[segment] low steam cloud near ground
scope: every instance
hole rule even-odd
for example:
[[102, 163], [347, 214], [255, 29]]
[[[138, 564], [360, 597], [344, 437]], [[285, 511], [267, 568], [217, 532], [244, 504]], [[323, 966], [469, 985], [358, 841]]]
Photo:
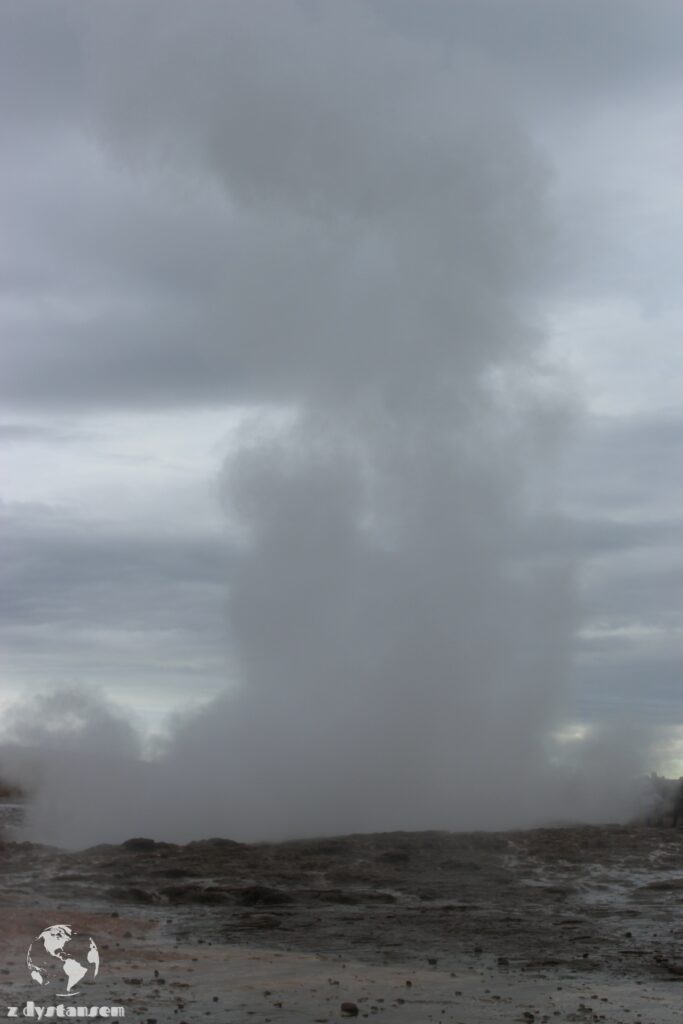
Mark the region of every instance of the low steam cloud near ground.
[[[498, 714], [473, 700], [462, 718], [478, 731], [473, 738], [450, 716], [451, 743], [441, 736], [442, 746], [420, 747], [429, 724], [426, 714], [417, 717], [417, 735], [411, 736], [410, 721], [400, 730], [396, 711], [389, 715], [393, 730], [387, 728], [379, 693], [364, 699], [361, 713], [337, 698], [328, 712], [314, 705], [312, 714], [267, 715], [246, 694], [240, 699], [227, 694], [178, 723], [162, 753], [152, 760], [144, 759], [141, 739], [120, 711], [81, 690], [51, 692], [15, 710], [7, 730], [15, 741], [2, 746], [0, 765], [4, 782], [19, 785], [30, 798], [25, 836], [71, 848], [122, 840], [140, 832], [176, 843], [216, 833], [247, 840], [397, 829], [485, 829], [632, 819], [655, 805], [654, 794], [638, 780], [645, 760], [645, 747], [626, 725], [597, 733], [569, 758], [555, 759], [531, 731], [532, 720], [508, 734]], [[348, 712], [338, 735], [334, 737], [332, 715]], [[51, 715], [50, 726], [35, 727], [37, 716]], [[508, 713], [514, 712], [509, 695], [502, 705]], [[457, 701], [441, 702], [441, 715]], [[490, 754], [485, 744], [495, 741], [500, 746]]]
[[[69, 9], [87, 88], [86, 139], [134, 178], [163, 174], [169, 198], [185, 197], [177, 219], [196, 214], [183, 251], [172, 252], [162, 272], [177, 278], [174, 295], [154, 296], [146, 331], [117, 331], [131, 311], [114, 304], [99, 343], [82, 347], [78, 322], [61, 342], [67, 358], [37, 365], [29, 344], [14, 354], [11, 386], [46, 404], [226, 402], [247, 410], [217, 487], [226, 525], [225, 633], [235, 671], [222, 692], [175, 716], [151, 749], [125, 710], [90, 686], [38, 690], [6, 711], [0, 772], [27, 780], [35, 792], [28, 828], [32, 836], [73, 846], [143, 834], [177, 841], [213, 834], [252, 839], [370, 830], [503, 828], [551, 821], [624, 819], [638, 808], [637, 777], [652, 767], [652, 728], [626, 709], [568, 737], [577, 633], [582, 621], [581, 556], [558, 498], [563, 452], [583, 414], [576, 382], [549, 357], [542, 298], [557, 267], [552, 165], [520, 117], [495, 66], [468, 50], [445, 57], [430, 41], [388, 30], [372, 4], [121, 4]], [[181, 294], [193, 272], [191, 301]]]

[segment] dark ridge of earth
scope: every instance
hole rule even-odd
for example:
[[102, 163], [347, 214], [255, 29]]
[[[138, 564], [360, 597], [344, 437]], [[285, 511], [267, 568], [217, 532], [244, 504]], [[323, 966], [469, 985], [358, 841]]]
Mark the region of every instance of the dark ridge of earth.
[[[520, 977], [550, 980], [552, 989], [619, 984], [639, 985], [683, 980], [683, 830], [611, 825], [550, 828], [501, 833], [394, 832], [274, 843], [242, 844], [219, 838], [175, 845], [137, 836], [120, 845], [102, 845], [74, 853], [22, 841], [0, 843], [0, 917], [21, 927], [22, 915], [50, 923], [63, 917], [112, 922], [119, 949], [154, 932], [157, 948], [194, 950], [191, 962], [206, 963], [224, 950], [241, 950], [244, 956], [313, 957], [326, 963], [349, 960], [377, 970], [430, 971], [442, 979], [464, 972], [498, 979], [502, 993]], [[566, 1020], [613, 1020], [596, 1012], [596, 1016], [563, 1014]], [[407, 1011], [403, 1017], [386, 1016], [385, 1007], [375, 1008], [387, 1020], [414, 1020]], [[249, 1012], [249, 1020], [288, 1019]], [[652, 1021], [668, 1019], [661, 1006]], [[300, 1019], [336, 1020], [335, 1015]], [[459, 1020], [444, 1013], [433, 1019]], [[499, 1019], [489, 1011], [482, 1019]]]
[[447, 949], [451, 955], [477, 956], [482, 952], [506, 958], [510, 967], [566, 966], [581, 973], [605, 968], [640, 977], [670, 970], [674, 941], [683, 934], [683, 831], [614, 825], [540, 829], [501, 833], [397, 832], [273, 843], [243, 844], [218, 838], [177, 845], [141, 838], [71, 853], [29, 843], [6, 842], [0, 849], [0, 882], [3, 901], [21, 893], [75, 907], [141, 907], [160, 916], [176, 938], [241, 943], [321, 953], [353, 948], [355, 955], [378, 962], [439, 957]]

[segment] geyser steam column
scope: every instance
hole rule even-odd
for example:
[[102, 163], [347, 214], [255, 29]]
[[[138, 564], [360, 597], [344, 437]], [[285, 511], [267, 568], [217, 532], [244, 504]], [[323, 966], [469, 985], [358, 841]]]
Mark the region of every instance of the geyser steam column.
[[[285, 22], [289, 49], [286, 63], [259, 7], [239, 26], [261, 58], [250, 67], [239, 59], [227, 74], [226, 109], [211, 108], [212, 167], [250, 230], [249, 285], [234, 297], [230, 332], [252, 395], [278, 416], [255, 415], [240, 451], [225, 466], [225, 494], [230, 517], [241, 526], [241, 547], [230, 580], [230, 622], [243, 687], [237, 695], [225, 696], [180, 729], [173, 754], [195, 786], [218, 772], [227, 792], [218, 809], [232, 833], [252, 836], [372, 828], [505, 825], [537, 813], [545, 772], [542, 739], [562, 687], [573, 620], [569, 573], [561, 566], [541, 567], [529, 559], [529, 510], [552, 516], [537, 495], [561, 413], [537, 394], [542, 336], [528, 309], [548, 252], [543, 216], [544, 173], [530, 145], [487, 84], [454, 61], [448, 70], [418, 45], [398, 47], [375, 26], [337, 10], [311, 20], [284, 4], [298, 29]], [[277, 110], [278, 131], [268, 136], [268, 167], [263, 164], [263, 138]], [[195, 804], [194, 830], [217, 809]]]

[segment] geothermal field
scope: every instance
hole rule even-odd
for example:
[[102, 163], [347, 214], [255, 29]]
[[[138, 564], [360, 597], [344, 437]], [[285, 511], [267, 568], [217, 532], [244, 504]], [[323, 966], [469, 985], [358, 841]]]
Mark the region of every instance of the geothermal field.
[[500, 833], [396, 832], [247, 845], [220, 837], [176, 845], [141, 837], [74, 852], [14, 840], [10, 827], [0, 851], [0, 912], [2, 923], [1, 1005], [32, 1011], [51, 1002], [28, 975], [25, 951], [32, 939], [51, 923], [64, 923], [95, 940], [101, 959], [100, 974], [62, 1004], [124, 1007], [126, 1019], [142, 1022], [333, 1022], [359, 1017], [406, 1024], [425, 1022], [637, 1022], [657, 1024], [680, 1020], [683, 974], [681, 905], [683, 901], [683, 832], [674, 828], [609, 825], [548, 828]]
[[0, 1020], [123, 1019], [134, 1024], [330, 1024], [375, 1018], [385, 1024], [683, 1024], [683, 962], [682, 415], [683, 118], [683, 1], [648, 0], [0, 0], [0, 536]]

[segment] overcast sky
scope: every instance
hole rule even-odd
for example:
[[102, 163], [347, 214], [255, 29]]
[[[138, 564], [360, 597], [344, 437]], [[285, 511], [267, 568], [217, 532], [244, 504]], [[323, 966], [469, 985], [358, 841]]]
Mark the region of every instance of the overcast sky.
[[[626, 715], [659, 729], [659, 766], [683, 775], [683, 690], [681, 686], [681, 509], [683, 181], [683, 7], [678, 0], [423, 0], [73, 3], [6, 0], [0, 6], [0, 210], [3, 678], [0, 707], [54, 685], [97, 687], [154, 729], [168, 712], [250, 685], [271, 702], [273, 664], [308, 627], [318, 635], [315, 663], [293, 660], [283, 672], [309, 681], [288, 691], [305, 704], [313, 676], [343, 688], [337, 641], [318, 639], [327, 630], [350, 631], [361, 677], [397, 666], [440, 642], [414, 611], [432, 602], [471, 637], [486, 612], [489, 630], [506, 635], [496, 659], [463, 658], [460, 687], [477, 689], [480, 674], [503, 676], [517, 637], [553, 635], [553, 650], [535, 662], [534, 700], [547, 689], [566, 728]], [[509, 626], [517, 600], [499, 595], [502, 564], [524, 574], [547, 573], [522, 625]], [[413, 628], [415, 644], [389, 656], [377, 637]], [[417, 579], [410, 601], [380, 617], [374, 605]], [[450, 664], [450, 641], [427, 671], [433, 699]], [[472, 582], [457, 593], [450, 575]], [[367, 601], [362, 623], [350, 613]]]

